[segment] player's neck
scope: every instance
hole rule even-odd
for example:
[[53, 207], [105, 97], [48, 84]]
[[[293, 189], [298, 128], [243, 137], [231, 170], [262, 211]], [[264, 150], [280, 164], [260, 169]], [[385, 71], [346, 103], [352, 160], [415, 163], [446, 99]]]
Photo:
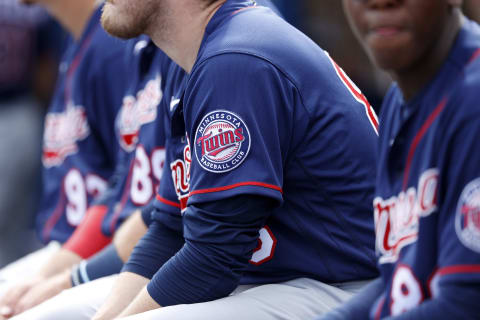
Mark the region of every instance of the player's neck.
[[446, 60], [454, 43], [463, 22], [463, 16], [459, 10], [450, 21], [444, 26], [443, 34], [438, 37], [439, 40], [431, 50], [417, 61], [404, 70], [394, 70], [390, 72], [391, 76], [398, 84], [403, 94], [406, 101], [408, 101], [415, 97], [435, 76]]
[[55, 17], [60, 23], [72, 36], [75, 40], [79, 40], [82, 35], [87, 24], [91, 16], [100, 3], [98, 0], [64, 0], [60, 1], [57, 1], [53, 4], [46, 7], [51, 15]]
[[184, 1], [189, 5], [173, 5], [169, 13], [169, 17], [158, 17], [159, 21], [152, 23], [152, 29], [146, 31], [156, 45], [170, 57], [174, 61], [187, 72], [190, 73], [196, 60], [201, 43], [208, 23], [215, 13], [226, 0], [219, 0], [207, 7], [200, 8], [197, 1]]

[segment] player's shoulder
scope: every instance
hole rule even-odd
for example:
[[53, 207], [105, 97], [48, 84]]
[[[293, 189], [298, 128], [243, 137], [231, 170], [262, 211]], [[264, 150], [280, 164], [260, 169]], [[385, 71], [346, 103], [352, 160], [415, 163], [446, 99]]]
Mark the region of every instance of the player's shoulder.
[[480, 116], [480, 104], [477, 102], [480, 101], [480, 46], [469, 63], [464, 68], [456, 80], [455, 84], [446, 98], [451, 112], [455, 113], [458, 117], [465, 119], [472, 117], [476, 117]]
[[269, 8], [261, 6], [243, 8], [234, 13], [226, 12], [223, 17], [221, 11], [208, 25], [205, 40], [199, 54], [199, 62], [211, 59], [223, 54], [241, 54], [249, 56], [250, 61], [261, 59], [271, 64], [294, 79], [297, 73], [304, 73], [320, 66], [328, 64], [325, 52], [316, 44], [304, 34], [291, 25]]
[[447, 91], [436, 108], [443, 108], [439, 118], [439, 132], [438, 139], [441, 145], [446, 143], [444, 142], [459, 136], [471, 135], [478, 136], [480, 133], [480, 126], [477, 125], [480, 120], [480, 89], [480, 58], [475, 60], [466, 65], [462, 71], [455, 79], [455, 81]]
[[460, 31], [447, 63], [450, 67], [452, 73], [447, 76], [450, 80], [450, 84], [445, 91], [446, 112], [444, 112], [445, 116], [449, 118], [450, 122], [455, 119], [467, 120], [480, 114], [480, 106], [478, 102], [480, 98], [480, 91], [477, 89], [480, 88], [480, 27], [476, 22], [466, 19]]

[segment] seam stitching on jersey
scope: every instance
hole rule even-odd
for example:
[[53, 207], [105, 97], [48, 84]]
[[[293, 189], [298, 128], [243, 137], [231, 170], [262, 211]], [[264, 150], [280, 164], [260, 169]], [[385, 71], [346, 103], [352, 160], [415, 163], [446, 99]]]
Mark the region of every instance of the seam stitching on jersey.
[[271, 65], [282, 74], [283, 74], [296, 90], [300, 98], [303, 107], [308, 115], [310, 119], [312, 118], [310, 112], [305, 106], [304, 99], [298, 87], [294, 81], [293, 81], [291, 76], [284, 70], [271, 61], [267, 58], [257, 54], [245, 51], [221, 50], [223, 51], [218, 51], [214, 54], [210, 56], [204, 58], [196, 63], [194, 68], [191, 73], [190, 79], [194, 75], [198, 68], [199, 68], [209, 60], [213, 58], [221, 55], [236, 54], [250, 56], [264, 61]]

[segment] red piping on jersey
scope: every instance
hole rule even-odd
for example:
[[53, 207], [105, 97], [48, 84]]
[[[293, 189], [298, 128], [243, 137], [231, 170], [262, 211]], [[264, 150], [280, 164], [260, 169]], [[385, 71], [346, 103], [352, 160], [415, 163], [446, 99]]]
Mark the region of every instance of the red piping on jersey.
[[129, 172], [125, 186], [124, 192], [123, 192], [120, 204], [118, 208], [117, 209], [114, 205], [114, 214], [110, 223], [110, 224], [109, 228], [111, 233], [113, 234], [115, 230], [115, 226], [118, 220], [120, 214], [123, 210], [128, 199], [131, 191], [131, 182], [133, 170], [133, 166], [135, 162], [135, 158], [131, 163], [130, 165]]
[[62, 182], [60, 199], [55, 210], [51, 216], [47, 221], [45, 225], [44, 229], [42, 233], [42, 237], [44, 241], [47, 241], [53, 228], [61, 217], [65, 207], [65, 201], [64, 186], [63, 188], [64, 182]]
[[455, 265], [451, 266], [445, 267], [438, 269], [437, 274], [441, 276], [443, 276], [451, 274], [455, 274], [476, 273], [480, 273], [480, 265]]
[[[386, 237], [384, 240], [384, 245], [387, 250], [392, 250], [396, 251], [398, 246], [403, 242], [407, 240], [418, 236], [418, 234], [416, 233], [414, 234], [408, 235], [400, 239], [392, 246], [388, 245], [388, 240]], [[390, 223], [389, 221], [387, 228], [388, 233], [390, 229]]]
[[95, 28], [88, 36], [83, 43], [79, 51], [72, 62], [67, 72], [66, 78], [65, 81], [65, 104], [67, 105], [71, 98], [71, 84], [74, 72], [75, 72], [79, 65], [86, 50], [89, 46], [93, 35], [97, 28]]
[[381, 314], [381, 312], [383, 308], [385, 301], [386, 300], [384, 296], [381, 299], [381, 300], [378, 305], [377, 309], [375, 313], [374, 319], [376, 320], [380, 320]]
[[479, 57], [480, 57], [480, 48], [476, 50], [473, 54], [468, 63], [469, 64], [471, 63]]
[[157, 194], [156, 197], [157, 200], [167, 205], [172, 206], [177, 208], [181, 208], [181, 207], [180, 203], [177, 203], [166, 199]]
[[340, 76], [343, 82], [348, 88], [350, 92], [354, 94], [357, 99], [363, 102], [366, 109], [369, 118], [376, 130], [376, 131], [378, 135], [378, 127], [379, 125], [377, 120], [373, 112], [372, 111], [372, 107], [368, 101], [363, 95], [358, 92], [358, 89], [354, 88], [351, 83], [345, 76], [344, 72], [343, 71], [333, 59], [331, 59], [336, 70], [338, 75]]
[[412, 162], [416, 149], [418, 145], [430, 127], [438, 116], [443, 110], [448, 100], [444, 98], [428, 117], [427, 119], [418, 132], [414, 138], [409, 150], [407, 158], [406, 166], [403, 179], [403, 185], [402, 189], [405, 191]]
[[251, 5], [253, 6], [249, 6], [244, 8], [239, 9], [235, 11], [231, 14], [232, 16], [237, 14], [238, 13], [248, 9], [256, 8], [258, 6], [254, 5]]
[[280, 187], [273, 185], [263, 183], [259, 182], [241, 182], [243, 183], [239, 183], [227, 186], [219, 187], [215, 188], [203, 189], [192, 191], [189, 195], [189, 197], [198, 194], [202, 194], [215, 192], [224, 191], [244, 186], [258, 186], [267, 188], [275, 190], [280, 192], [283, 193], [282, 189]]

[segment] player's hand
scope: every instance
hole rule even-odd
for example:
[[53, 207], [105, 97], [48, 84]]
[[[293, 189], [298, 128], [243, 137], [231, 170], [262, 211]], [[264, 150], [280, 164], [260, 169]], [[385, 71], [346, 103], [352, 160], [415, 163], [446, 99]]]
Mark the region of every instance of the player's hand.
[[47, 279], [33, 287], [26, 293], [21, 297], [15, 307], [14, 311], [14, 315], [16, 315], [34, 307], [39, 304], [55, 296], [64, 290], [68, 289], [72, 287], [70, 277], [70, 270], [65, 270], [65, 271], [57, 275]]
[[24, 295], [32, 288], [43, 281], [45, 279], [39, 276], [35, 276], [20, 283], [14, 286], [7, 291], [0, 299], [0, 320], [7, 319], [14, 315], [17, 304]]

